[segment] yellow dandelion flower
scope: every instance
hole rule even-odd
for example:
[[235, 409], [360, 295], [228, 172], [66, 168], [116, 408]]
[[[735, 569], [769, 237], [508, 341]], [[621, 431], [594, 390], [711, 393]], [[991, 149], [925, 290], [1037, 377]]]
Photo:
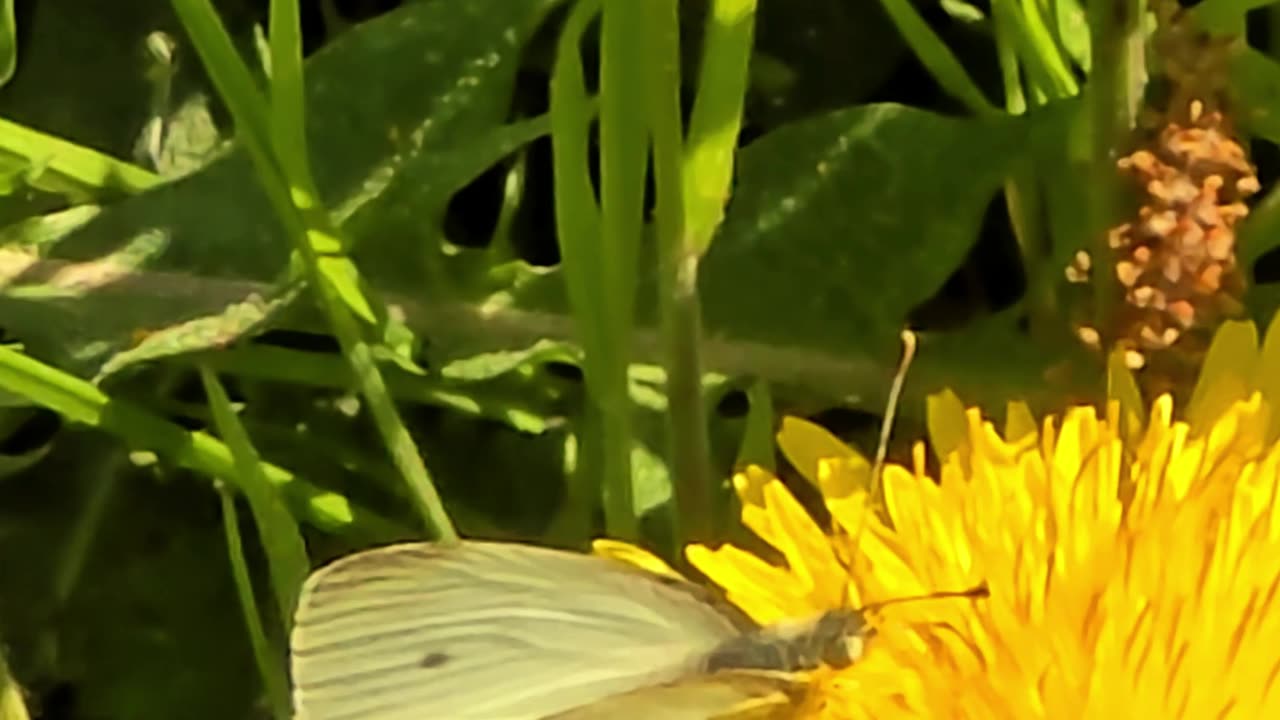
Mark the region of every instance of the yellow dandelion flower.
[[1076, 408], [1036, 426], [1024, 408], [1012, 411], [1003, 436], [975, 410], [947, 413], [945, 397], [932, 415], [930, 429], [947, 440], [938, 480], [924, 474], [923, 447], [917, 447], [912, 468], [888, 466], [883, 475], [886, 518], [866, 509], [867, 463], [808, 424], [789, 420], [779, 440], [792, 462], [821, 489], [832, 517], [832, 527], [819, 527], [777, 479], [756, 467], [735, 477], [745, 524], [778, 552], [772, 563], [734, 546], [687, 548], [688, 559], [758, 621], [766, 623], [895, 598], [985, 584], [989, 597], [975, 600], [935, 600], [886, 606], [872, 619], [876, 630], [861, 660], [846, 668], [825, 668], [815, 673], [802, 717], [830, 720], [897, 717], [996, 718], [1084, 718], [1089, 717], [1250, 718], [1280, 715], [1280, 521], [1280, 446], [1268, 437], [1272, 417], [1260, 391], [1226, 407], [1198, 431], [1174, 418], [1170, 399], [1156, 401], [1140, 435], [1119, 433], [1117, 403], [1103, 419], [1091, 408]]

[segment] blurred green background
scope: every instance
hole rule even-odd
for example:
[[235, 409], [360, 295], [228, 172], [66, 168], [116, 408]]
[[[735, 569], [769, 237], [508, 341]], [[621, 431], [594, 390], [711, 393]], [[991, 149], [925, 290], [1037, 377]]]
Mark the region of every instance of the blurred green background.
[[[15, 64], [0, 94], [0, 338], [60, 375], [34, 391], [0, 371], [0, 645], [35, 717], [57, 720], [159, 720], [269, 717], [229, 562], [219, 491], [183, 431], [209, 430], [236, 446], [215, 416], [198, 368], [218, 374], [257, 454], [296, 476], [284, 489], [313, 565], [360, 546], [424, 535], [411, 490], [403, 486], [349, 362], [353, 356], [290, 264], [290, 240], [262, 186], [263, 168], [233, 144], [233, 117], [170, 3], [0, 2], [8, 18], [0, 48]], [[746, 460], [788, 469], [771, 447], [776, 417], [808, 415], [871, 454], [906, 325], [922, 332], [890, 456], [923, 434], [924, 397], [947, 386], [998, 416], [1010, 398], [1047, 409], [1100, 392], [1098, 365], [1073, 339], [1061, 268], [1089, 241], [1092, 193], [1123, 199], [1129, 191], [1080, 146], [1088, 108], [1079, 91], [1092, 73], [1088, 8], [1077, 2], [758, 0], [734, 166], [722, 158], [712, 169], [733, 172], [724, 218], [698, 268], [701, 333], [691, 335], [705, 376], [682, 401], [700, 409], [711, 481], [706, 537], [741, 539], [727, 478]], [[376, 314], [362, 336], [460, 534], [576, 546], [619, 529], [608, 516], [609, 412], [622, 412], [636, 539], [670, 556], [690, 531], [672, 508], [680, 483], [668, 457], [670, 344], [659, 228], [635, 222], [634, 328], [616, 329], [567, 285], [558, 234], [549, 90], [570, 2], [555, 0], [301, 1], [309, 172]], [[1205, 2], [1215, 29], [1243, 33], [1249, 47], [1227, 67], [1238, 120], [1264, 185], [1241, 239], [1252, 315], [1269, 320], [1280, 272], [1273, 187], [1280, 134], [1280, 66], [1273, 60], [1278, 13], [1265, 2]], [[680, 115], [692, 124], [707, 52], [708, 1], [680, 1]], [[217, 0], [216, 12], [254, 78], [268, 76], [267, 0]], [[276, 647], [281, 614], [267, 598], [281, 585], [261, 541], [262, 507], [247, 488], [238, 513], [248, 567]], [[578, 338], [594, 312], [620, 357], [622, 408], [598, 402]], [[78, 377], [128, 408], [72, 423], [49, 408], [57, 399], [90, 392]], [[663, 194], [640, 154], [634, 202], [649, 221]], [[579, 41], [588, 93], [599, 88], [600, 30], [593, 25]], [[1017, 234], [1008, 202], [1011, 184], [1031, 193], [1024, 229]], [[600, 183], [600, 136], [584, 133], [585, 177]], [[329, 522], [315, 492], [357, 508], [355, 521]], [[640, 70], [658, 61], [647, 47], [630, 57]], [[273, 136], [278, 157], [297, 139]]]

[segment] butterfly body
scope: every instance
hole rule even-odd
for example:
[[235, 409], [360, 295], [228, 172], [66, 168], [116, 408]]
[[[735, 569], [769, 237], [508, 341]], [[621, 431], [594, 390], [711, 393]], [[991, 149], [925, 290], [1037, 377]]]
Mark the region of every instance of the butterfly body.
[[822, 665], [845, 667], [861, 656], [863, 637], [868, 630], [861, 613], [853, 609], [836, 609], [821, 614], [816, 619], [797, 621], [758, 629], [723, 642], [704, 658], [702, 668], [708, 672], [723, 670], [755, 670], [785, 672], [811, 671]]

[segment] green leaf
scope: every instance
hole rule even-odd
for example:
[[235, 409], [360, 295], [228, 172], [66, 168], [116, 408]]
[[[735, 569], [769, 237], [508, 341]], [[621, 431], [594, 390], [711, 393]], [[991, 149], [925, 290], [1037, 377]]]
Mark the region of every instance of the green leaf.
[[[0, 257], [12, 253], [16, 255], [0, 259], [0, 276], [5, 276], [16, 269], [18, 263], [25, 260], [16, 256], [21, 246], [39, 253], [42, 249], [52, 246], [68, 234], [83, 226], [97, 216], [101, 210], [101, 206], [85, 204], [72, 207], [65, 210], [27, 218], [0, 229]], [[33, 261], [37, 258], [32, 255], [25, 261]]]
[[[1236, 116], [1247, 132], [1275, 143], [1280, 143], [1280, 70], [1280, 64], [1256, 49], [1246, 48], [1234, 56], [1231, 69], [1233, 90], [1241, 106]], [[1262, 255], [1280, 244], [1280, 194], [1273, 188], [1256, 205], [1253, 211], [1241, 226], [1238, 247], [1241, 265], [1248, 268]], [[1269, 289], [1262, 287], [1251, 289], [1250, 296], [1269, 294]], [[1275, 302], [1262, 302], [1260, 306], [1269, 313]]]
[[827, 354], [892, 353], [909, 310], [933, 295], [964, 258], [974, 242], [985, 206], [993, 198], [1027, 136], [1026, 125], [1010, 118], [954, 119], [897, 105], [875, 105], [841, 111], [774, 131], [743, 151], [739, 186], [721, 234], [702, 263], [700, 284], [707, 334], [775, 346], [800, 347]]
[[95, 381], [100, 382], [107, 377], [137, 363], [213, 348], [226, 346], [238, 338], [252, 333], [262, 327], [275, 311], [291, 302], [301, 290], [300, 285], [285, 288], [270, 298], [261, 298], [251, 293], [245, 301], [233, 304], [218, 315], [200, 317], [163, 328], [138, 328], [144, 336], [138, 344], [131, 348], [115, 354], [101, 366]]
[[[416, 235], [440, 239], [439, 221], [449, 196], [499, 159], [545, 130], [545, 123], [504, 125], [521, 49], [543, 18], [560, 0], [472, 0], [466, 3], [414, 3], [354, 28], [309, 58], [306, 67], [308, 135], [312, 169], [323, 200], [355, 239], [357, 264], [371, 263], [366, 275], [381, 290], [383, 270], [392, 286], [421, 289], [423, 268], [439, 254], [439, 242], [413, 245], [416, 256], [406, 254], [407, 239], [389, 231], [414, 223]], [[8, 329], [42, 355], [55, 356], [82, 375], [94, 375], [109, 357], [132, 346], [134, 330], [166, 327], [219, 313], [255, 293], [266, 298], [287, 266], [290, 248], [243, 152], [237, 151], [186, 177], [105, 209], [101, 215], [51, 248], [47, 262], [89, 263], [111, 255], [144, 235], [159, 235], [161, 249], [128, 268], [113, 286], [55, 287], [41, 298], [39, 291], [52, 275], [47, 264], [0, 290], [0, 310]], [[187, 290], [173, 293], [175, 281]]]
[[1218, 32], [1239, 32], [1244, 30], [1245, 15], [1253, 10], [1274, 4], [1277, 0], [1205, 0], [1194, 7], [1193, 12], [1200, 24], [1207, 30]]
[[483, 353], [450, 362], [440, 369], [440, 374], [447, 379], [476, 381], [492, 379], [522, 367], [556, 360], [570, 362], [579, 362], [579, 354], [571, 347], [561, 342], [545, 340], [520, 350]]
[[160, 177], [144, 169], [89, 148], [0, 118], [0, 174], [8, 178], [4, 188], [6, 192], [13, 192], [15, 177], [20, 178], [21, 184], [45, 191], [66, 195], [72, 202], [86, 202], [100, 195], [112, 193], [138, 193], [157, 186], [161, 181]]
[[1280, 63], [1255, 48], [1245, 48], [1232, 56], [1231, 71], [1232, 90], [1241, 105], [1234, 114], [1245, 129], [1274, 143], [1280, 143], [1280, 115], [1276, 112], [1280, 99]]
[[672, 489], [670, 473], [661, 453], [655, 452], [641, 443], [637, 442], [632, 445], [631, 458], [632, 466], [634, 514], [638, 519], [656, 511], [665, 510], [672, 500]]
[[196, 94], [186, 100], [168, 117], [155, 119], [160, 123], [160, 143], [154, 161], [158, 172], [167, 179], [174, 179], [188, 175], [204, 167], [231, 144], [223, 138], [210, 111], [208, 98], [202, 94]]
[[[134, 448], [154, 449], [172, 462], [201, 472], [211, 477], [224, 477], [234, 472], [234, 462], [227, 447], [206, 433], [187, 430], [124, 400], [110, 397], [90, 383], [48, 366], [9, 348], [0, 345], [0, 389], [23, 396], [33, 403], [57, 412], [69, 421], [94, 427], [118, 436]], [[281, 468], [269, 466], [266, 471], [271, 482], [283, 487], [300, 515], [322, 528], [337, 529], [365, 523], [387, 528], [386, 521], [355, 510], [344, 496], [318, 489]]]

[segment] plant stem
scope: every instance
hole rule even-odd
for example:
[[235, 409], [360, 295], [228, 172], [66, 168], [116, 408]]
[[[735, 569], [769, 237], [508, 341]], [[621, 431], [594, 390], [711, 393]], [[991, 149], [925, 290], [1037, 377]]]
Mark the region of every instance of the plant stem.
[[597, 366], [602, 371], [594, 391], [601, 412], [606, 498], [606, 525], [610, 533], [627, 540], [638, 536], [638, 520], [635, 516], [631, 459], [633, 439], [627, 372], [630, 361], [628, 350], [633, 326], [639, 248], [644, 226], [643, 205], [648, 147], [644, 95], [636, 91], [644, 82], [643, 68], [646, 61], [641, 33], [636, 32], [644, 21], [643, 3], [609, 2], [603, 4], [600, 71], [600, 193], [601, 205], [600, 270], [604, 281], [598, 301], [604, 303], [605, 317], [600, 330], [605, 339], [595, 350], [604, 354]]
[[[230, 449], [207, 433], [190, 431], [122, 400], [111, 398], [90, 383], [48, 366], [8, 347], [0, 346], [0, 387], [56, 412], [73, 422], [84, 424], [119, 436], [134, 448], [152, 449], [177, 464], [215, 478], [233, 478], [237, 476]], [[353, 525], [381, 534], [396, 534], [402, 530], [385, 519], [356, 509], [341, 495], [314, 487], [283, 469], [263, 462], [263, 470], [271, 483], [280, 487], [292, 501], [295, 512], [320, 528], [329, 530], [348, 529]]]
[[[1134, 45], [1133, 37], [1140, 34], [1142, 0], [1091, 0], [1088, 7], [1088, 17], [1092, 47], [1093, 69], [1086, 93], [1087, 107], [1089, 188], [1089, 223], [1094, 259], [1107, 258], [1110, 253], [1105, 230], [1115, 218], [1118, 183], [1115, 162], [1133, 127], [1136, 116], [1140, 81], [1138, 74], [1142, 62], [1132, 54], [1142, 52], [1141, 44]], [[1114, 290], [1113, 283], [1095, 282], [1094, 287], [1095, 327], [1108, 328]]]

